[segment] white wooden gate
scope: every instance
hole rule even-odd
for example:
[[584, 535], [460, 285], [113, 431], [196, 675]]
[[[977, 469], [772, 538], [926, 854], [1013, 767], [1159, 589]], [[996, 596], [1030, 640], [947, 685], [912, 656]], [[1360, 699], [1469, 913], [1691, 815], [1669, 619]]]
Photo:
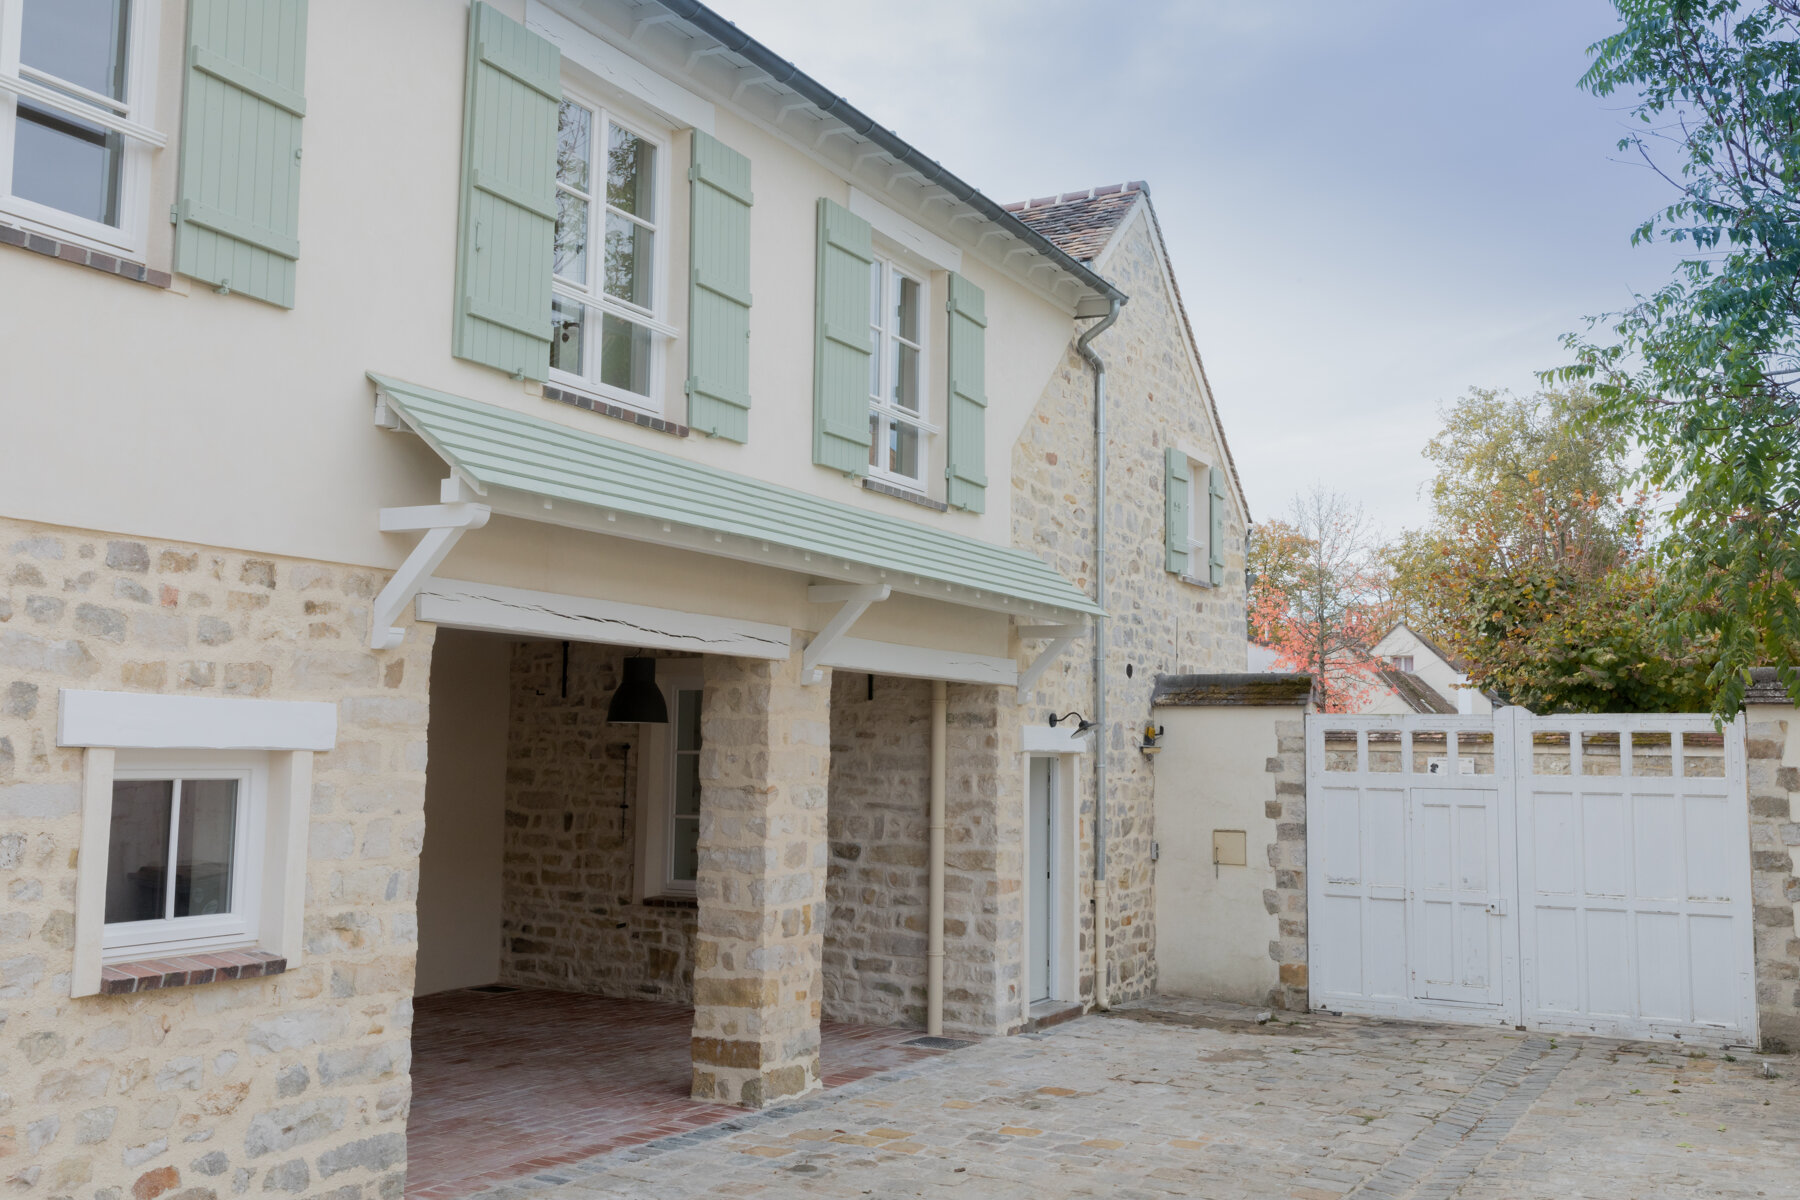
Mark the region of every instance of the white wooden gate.
[[1314, 715], [1307, 718], [1309, 975], [1312, 1006], [1337, 1011], [1634, 1037], [1672, 1037], [1716, 1045], [1756, 1040], [1748, 819], [1741, 720], [1718, 733], [1705, 715], [1541, 717], [1508, 707], [1483, 717]]

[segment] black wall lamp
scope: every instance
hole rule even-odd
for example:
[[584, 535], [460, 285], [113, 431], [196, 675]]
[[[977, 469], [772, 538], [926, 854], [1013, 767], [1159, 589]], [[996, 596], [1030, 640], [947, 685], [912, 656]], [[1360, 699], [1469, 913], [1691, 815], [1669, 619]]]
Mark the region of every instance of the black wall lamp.
[[655, 659], [638, 656], [625, 659], [623, 665], [623, 681], [609, 701], [606, 718], [607, 723], [667, 724], [669, 719], [664, 696], [656, 682]]
[[1061, 724], [1066, 724], [1072, 720], [1076, 722], [1075, 728], [1072, 732], [1073, 736], [1080, 736], [1095, 728], [1094, 723], [1087, 720], [1077, 712], [1072, 711], [1063, 715], [1051, 714], [1048, 720], [1049, 727], [1055, 729]]

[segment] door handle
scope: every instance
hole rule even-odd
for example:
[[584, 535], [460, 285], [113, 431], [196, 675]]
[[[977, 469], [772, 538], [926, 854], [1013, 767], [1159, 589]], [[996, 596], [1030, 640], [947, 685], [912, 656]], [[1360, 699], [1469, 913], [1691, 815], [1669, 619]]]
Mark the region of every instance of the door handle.
[[1486, 912], [1490, 915], [1502, 916], [1506, 915], [1506, 906], [1504, 898], [1491, 900], [1486, 906]]

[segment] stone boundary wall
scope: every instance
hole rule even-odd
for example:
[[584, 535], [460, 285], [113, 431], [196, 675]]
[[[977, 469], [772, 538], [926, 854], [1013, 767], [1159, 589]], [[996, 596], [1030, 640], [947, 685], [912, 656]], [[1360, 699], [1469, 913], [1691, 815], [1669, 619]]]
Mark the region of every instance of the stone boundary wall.
[[506, 984], [691, 1004], [696, 910], [692, 902], [639, 903], [635, 894], [640, 726], [606, 724], [606, 707], [621, 678], [624, 659], [632, 650], [575, 641], [569, 645], [567, 697], [563, 697], [563, 648], [561, 642], [525, 641], [515, 645], [511, 675], [503, 868], [501, 978]]
[[[408, 625], [402, 646], [382, 653], [368, 649], [371, 602], [383, 580], [377, 571], [0, 520], [0, 964], [0, 1177], [17, 1193], [119, 1200], [177, 1193], [192, 1200], [244, 1193], [400, 1200], [406, 1154], [418, 854], [422, 840], [431, 627]], [[281, 975], [114, 996], [69, 997], [83, 754], [56, 745], [58, 692], [65, 688], [333, 702], [340, 713], [336, 748], [315, 756], [302, 959]]]
[[1765, 1049], [1800, 1050], [1800, 915], [1800, 872], [1796, 871], [1793, 848], [1800, 844], [1800, 826], [1795, 817], [1795, 799], [1800, 793], [1800, 719], [1783, 695], [1779, 704], [1753, 703], [1746, 706], [1746, 776], [1748, 785], [1757, 1002], [1760, 1033]]

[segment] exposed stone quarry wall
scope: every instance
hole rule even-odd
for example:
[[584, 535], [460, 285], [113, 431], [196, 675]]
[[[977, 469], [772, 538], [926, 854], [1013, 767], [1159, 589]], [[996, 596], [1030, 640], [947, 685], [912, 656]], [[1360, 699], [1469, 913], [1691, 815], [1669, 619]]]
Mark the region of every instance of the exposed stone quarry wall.
[[[49, 1196], [296, 1194], [399, 1199], [402, 1187], [409, 1088], [417, 865], [422, 833], [431, 627], [409, 626], [402, 647], [378, 654], [367, 647], [370, 608], [381, 577], [364, 570], [0, 520], [0, 924], [0, 1175], [13, 1191]], [[337, 748], [315, 756], [303, 959], [278, 976], [115, 996], [69, 997], [83, 754], [56, 745], [58, 693], [64, 687], [188, 695], [330, 701], [339, 709]]]
[[692, 901], [637, 902], [634, 882], [640, 727], [605, 723], [606, 707], [620, 680], [626, 649], [585, 643], [570, 643], [566, 698], [563, 693], [563, 648], [560, 642], [520, 642], [514, 651], [507, 769], [501, 976], [507, 984], [691, 1003], [695, 908]]
[[[1103, 732], [1108, 756], [1108, 860], [1109, 994], [1114, 1000], [1142, 996], [1155, 986], [1154, 954], [1152, 770], [1137, 748], [1156, 675], [1245, 669], [1244, 514], [1231, 488], [1224, 542], [1224, 584], [1215, 588], [1188, 583], [1164, 569], [1164, 448], [1177, 444], [1224, 465], [1223, 451], [1213, 435], [1203, 381], [1189, 365], [1183, 320], [1156, 258], [1149, 220], [1140, 213], [1098, 268], [1131, 297], [1116, 324], [1093, 343], [1107, 363], [1109, 396], [1107, 609], [1108, 723]], [[1015, 445], [1012, 458], [1014, 542], [1037, 553], [1062, 574], [1095, 595], [1093, 373], [1071, 348]], [[1049, 712], [1074, 709], [1093, 716], [1092, 644], [1083, 642], [1043, 677], [1031, 698], [1021, 697], [1023, 718], [1039, 724]], [[1082, 994], [1093, 996], [1092, 886], [1094, 797], [1092, 759], [1081, 759], [1082, 954]]]

